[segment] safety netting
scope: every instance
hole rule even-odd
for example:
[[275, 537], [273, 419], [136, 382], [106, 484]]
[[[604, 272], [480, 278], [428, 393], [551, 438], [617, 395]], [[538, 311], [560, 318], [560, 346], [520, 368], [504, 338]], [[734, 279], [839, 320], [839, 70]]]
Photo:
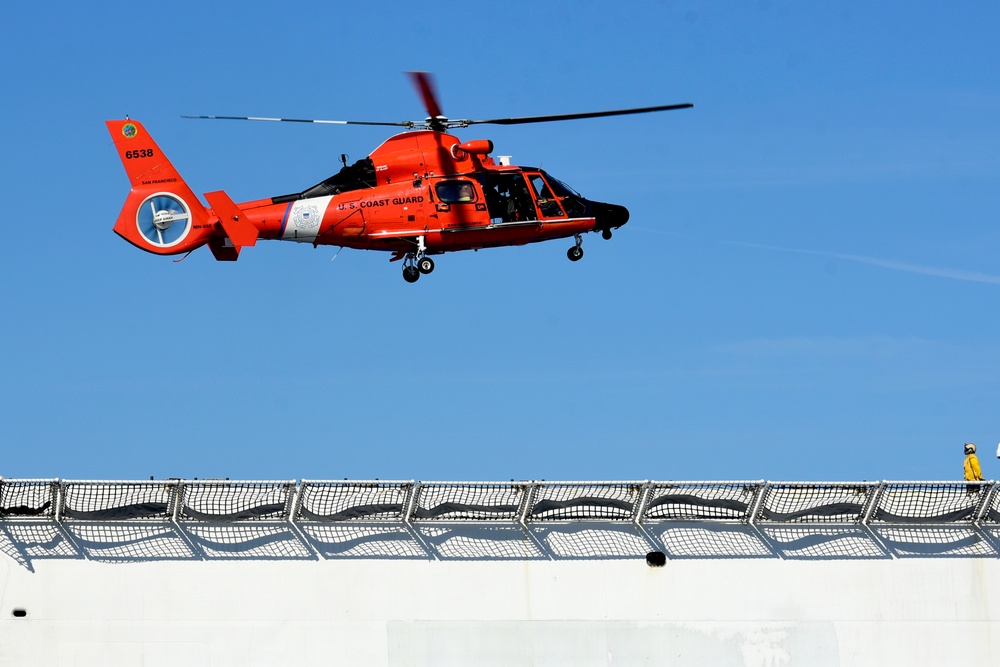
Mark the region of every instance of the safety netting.
[[431, 524], [452, 522], [524, 524], [569, 521], [594, 521], [650, 523], [681, 521], [739, 522], [745, 524], [952, 524], [969, 523], [1000, 524], [1000, 488], [995, 482], [779, 482], [747, 481], [687, 482], [557, 482], [535, 481], [485, 482], [343, 481], [233, 481], [227, 480], [67, 481], [0, 478], [0, 520], [241, 522], [246, 521], [273, 521]]
[[46, 480], [40, 479], [7, 480], [0, 478], [0, 519], [15, 519], [19, 518], [42, 519], [49, 519], [54, 518], [57, 505], [57, 498], [58, 480], [50, 479]]
[[676, 482], [672, 483], [653, 483], [650, 488], [643, 517], [644, 520], [700, 520], [708, 519], [747, 522], [763, 485], [759, 482]]
[[577, 520], [630, 521], [635, 520], [644, 489], [644, 482], [543, 482], [534, 486], [527, 519], [531, 521], [554, 521]]
[[369, 482], [347, 481], [314, 481], [304, 480], [300, 486], [299, 499], [295, 511], [295, 520], [335, 522], [344, 521], [404, 521], [414, 482], [396, 481], [373, 481]]
[[979, 511], [989, 495], [991, 484], [983, 483], [932, 482], [886, 482], [879, 489], [870, 518], [870, 522], [919, 524], [969, 522], [977, 520]]
[[486, 520], [515, 521], [519, 519], [525, 497], [526, 485], [513, 483], [421, 483], [417, 488], [416, 501], [411, 514], [413, 520], [452, 521], [482, 521]]
[[178, 519], [184, 521], [205, 521], [218, 522], [241, 521], [267, 521], [284, 520], [289, 518], [296, 485], [295, 481], [223, 481], [205, 480], [185, 483], [181, 489]]
[[177, 494], [178, 483], [172, 481], [163, 482], [147, 481], [117, 482], [113, 484], [96, 481], [69, 481], [61, 483], [61, 497], [60, 516], [65, 519], [99, 521], [142, 520], [171, 520]]
[[879, 484], [874, 483], [773, 483], [766, 485], [762, 501], [755, 517], [756, 521], [783, 523], [860, 523], [864, 517], [870, 501]]
[[993, 524], [1000, 524], [1000, 489], [997, 488], [997, 485], [992, 485], [985, 499], [981, 513], [981, 518], [984, 523]]

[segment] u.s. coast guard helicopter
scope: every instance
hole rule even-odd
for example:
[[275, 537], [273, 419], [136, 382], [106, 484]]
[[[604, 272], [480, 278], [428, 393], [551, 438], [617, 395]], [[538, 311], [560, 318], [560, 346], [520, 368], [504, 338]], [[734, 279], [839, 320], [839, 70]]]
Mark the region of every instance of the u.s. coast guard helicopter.
[[408, 130], [391, 137], [365, 158], [348, 166], [346, 156], [338, 173], [303, 191], [236, 204], [224, 191], [205, 192], [205, 207], [140, 123], [131, 119], [106, 121], [131, 183], [131, 190], [113, 230], [138, 248], [160, 255], [178, 255], [207, 244], [217, 261], [236, 261], [243, 247], [254, 246], [259, 238], [391, 252], [390, 261], [403, 260], [403, 278], [409, 283], [434, 270], [433, 256], [455, 251], [524, 244], [563, 238], [575, 239], [567, 254], [573, 262], [583, 257], [582, 233], [599, 232], [607, 239], [630, 219], [625, 206], [589, 200], [541, 169], [511, 165], [507, 159], [493, 159], [493, 141], [482, 139], [462, 141], [447, 131], [479, 124], [512, 125], [644, 113], [689, 108], [691, 103], [557, 115], [455, 121], [444, 116], [427, 73], [410, 73], [429, 115], [424, 121], [385, 122], [215, 116], [187, 116], [191, 118], [395, 126]]

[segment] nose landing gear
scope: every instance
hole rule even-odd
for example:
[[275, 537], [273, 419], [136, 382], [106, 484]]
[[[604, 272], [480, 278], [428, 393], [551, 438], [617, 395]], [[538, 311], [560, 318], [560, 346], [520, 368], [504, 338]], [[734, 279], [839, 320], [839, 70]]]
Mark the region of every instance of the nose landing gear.
[[574, 235], [575, 245], [570, 248], [567, 252], [568, 259], [574, 262], [578, 261], [582, 258], [584, 253], [582, 247], [582, 237], [578, 234]]

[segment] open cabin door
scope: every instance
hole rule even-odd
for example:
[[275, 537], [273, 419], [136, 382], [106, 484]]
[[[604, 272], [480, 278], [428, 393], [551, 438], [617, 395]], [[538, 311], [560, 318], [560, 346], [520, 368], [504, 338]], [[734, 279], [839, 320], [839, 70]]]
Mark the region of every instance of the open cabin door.
[[488, 173], [479, 175], [490, 220], [494, 226], [526, 224], [537, 224], [539, 217], [530, 188], [521, 172], [511, 173]]

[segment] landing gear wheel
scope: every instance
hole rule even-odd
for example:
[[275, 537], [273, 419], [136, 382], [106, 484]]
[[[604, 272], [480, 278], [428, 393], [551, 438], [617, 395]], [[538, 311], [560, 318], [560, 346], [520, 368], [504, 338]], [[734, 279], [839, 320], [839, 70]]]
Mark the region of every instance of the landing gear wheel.
[[582, 258], [584, 253], [582, 247], [578, 246], [573, 246], [567, 251], [567, 255], [570, 261], [574, 262], [578, 261]]
[[405, 281], [409, 283], [413, 283], [417, 281], [420, 277], [420, 273], [416, 266], [407, 266], [403, 268], [403, 277]]
[[429, 274], [435, 269], [435, 265], [432, 259], [428, 257], [423, 257], [417, 262], [416, 266], [419, 272], [423, 274]]
[[602, 231], [602, 238], [606, 240], [610, 240], [612, 237], [612, 232], [610, 229], [606, 229]]

